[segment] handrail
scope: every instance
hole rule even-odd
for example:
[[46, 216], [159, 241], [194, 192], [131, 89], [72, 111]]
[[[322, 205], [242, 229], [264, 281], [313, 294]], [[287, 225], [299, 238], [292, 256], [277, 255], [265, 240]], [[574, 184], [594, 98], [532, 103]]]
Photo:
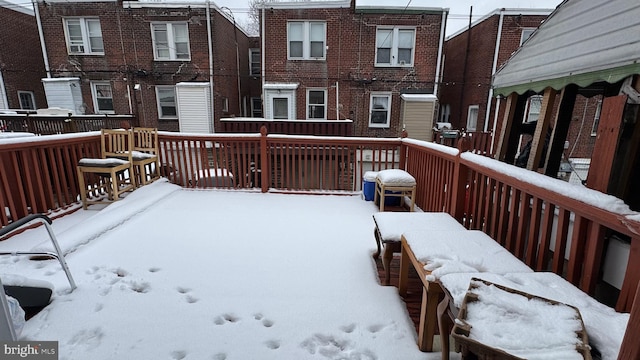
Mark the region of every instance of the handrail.
[[41, 214], [31, 214], [12, 223], [0, 229], [0, 238], [5, 236], [23, 226], [35, 220], [41, 221], [44, 225], [48, 233], [55, 250], [55, 253], [49, 252], [23, 252], [19, 251], [7, 252], [0, 252], [0, 255], [10, 255], [14, 256], [25, 255], [31, 255], [50, 256], [56, 258], [60, 263], [71, 286], [71, 291], [75, 290], [77, 287], [70, 271], [55, 235], [51, 227], [52, 221], [48, 216]]

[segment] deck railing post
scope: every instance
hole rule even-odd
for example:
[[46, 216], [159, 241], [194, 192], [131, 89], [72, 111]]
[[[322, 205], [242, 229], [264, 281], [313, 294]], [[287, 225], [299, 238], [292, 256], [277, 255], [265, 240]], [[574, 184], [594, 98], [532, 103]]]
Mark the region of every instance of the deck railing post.
[[640, 358], [640, 343], [637, 339], [637, 335], [640, 331], [640, 286], [638, 286], [636, 290], [635, 296], [631, 310], [630, 316], [620, 349], [618, 360], [634, 360]]
[[269, 179], [271, 175], [270, 173], [269, 164], [268, 153], [267, 130], [266, 126], [262, 125], [260, 129], [260, 135], [261, 133], [260, 142], [260, 166], [261, 186], [261, 190], [264, 194], [268, 191], [270, 183]]
[[[399, 149], [399, 168], [405, 170], [406, 170], [407, 166], [407, 151], [408, 149], [405, 144], [401, 141]], [[401, 136], [401, 138], [406, 138], [408, 137], [408, 133], [404, 130], [403, 129]]]
[[465, 213], [466, 200], [468, 195], [466, 187], [469, 169], [461, 163], [461, 154], [469, 149], [469, 142], [467, 138], [462, 138], [458, 145], [459, 152], [456, 158], [454, 166], [453, 185], [452, 189], [450, 214], [460, 222], [462, 223]]

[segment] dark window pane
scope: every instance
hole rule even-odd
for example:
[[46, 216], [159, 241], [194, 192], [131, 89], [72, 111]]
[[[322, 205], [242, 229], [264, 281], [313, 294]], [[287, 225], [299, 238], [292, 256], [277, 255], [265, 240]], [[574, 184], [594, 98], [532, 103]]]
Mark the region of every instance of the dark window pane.
[[303, 57], [303, 42], [299, 41], [291, 41], [290, 44], [290, 57], [295, 58], [299, 58]]
[[311, 42], [311, 57], [318, 58], [324, 57], [324, 43], [322, 42]]
[[377, 58], [376, 63], [381, 64], [390, 64], [391, 60], [390, 52], [391, 54], [391, 52], [389, 48], [378, 48], [377, 54]]
[[371, 123], [378, 124], [386, 124], [387, 120], [387, 111], [372, 111], [371, 118]]

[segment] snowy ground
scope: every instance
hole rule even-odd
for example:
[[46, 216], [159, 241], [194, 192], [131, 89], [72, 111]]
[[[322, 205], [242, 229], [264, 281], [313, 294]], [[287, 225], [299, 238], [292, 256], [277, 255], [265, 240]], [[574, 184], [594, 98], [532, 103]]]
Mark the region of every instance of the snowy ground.
[[[439, 353], [422, 353], [417, 349], [415, 330], [396, 288], [380, 286], [371, 255], [375, 248], [372, 214], [377, 211], [375, 206], [357, 196], [288, 195], [284, 194], [185, 190], [161, 180], [136, 191], [122, 200], [99, 211], [97, 206], [54, 221], [54, 227], [78, 287], [73, 293], [57, 261], [36, 261], [15, 257], [0, 257], [0, 271], [50, 281], [56, 288], [52, 304], [25, 324], [20, 340], [58, 340], [61, 359], [440, 359]], [[0, 250], [23, 250], [48, 247], [46, 233], [41, 226], [0, 243]]]

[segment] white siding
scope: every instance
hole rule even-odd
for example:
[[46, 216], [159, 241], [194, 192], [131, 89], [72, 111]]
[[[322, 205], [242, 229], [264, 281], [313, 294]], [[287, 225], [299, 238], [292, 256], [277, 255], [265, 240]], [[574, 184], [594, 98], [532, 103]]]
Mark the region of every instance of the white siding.
[[43, 84], [48, 105], [52, 108], [68, 109], [71, 113], [83, 115], [87, 107], [83, 104], [79, 78], [53, 78], [51, 79], [42, 79]]
[[407, 94], [401, 95], [402, 103], [401, 121], [410, 138], [426, 141], [432, 141], [432, 129], [434, 125], [434, 118], [436, 97], [431, 95], [418, 97]]
[[179, 120], [180, 132], [199, 133], [214, 133], [213, 119], [213, 110], [211, 104], [211, 96], [209, 83], [178, 83], [176, 86], [176, 103], [178, 116]]

